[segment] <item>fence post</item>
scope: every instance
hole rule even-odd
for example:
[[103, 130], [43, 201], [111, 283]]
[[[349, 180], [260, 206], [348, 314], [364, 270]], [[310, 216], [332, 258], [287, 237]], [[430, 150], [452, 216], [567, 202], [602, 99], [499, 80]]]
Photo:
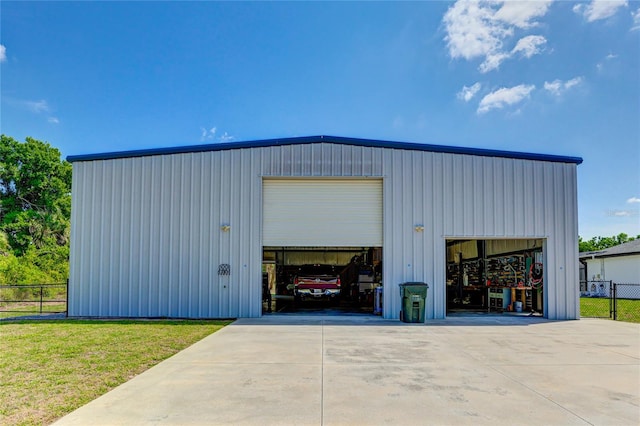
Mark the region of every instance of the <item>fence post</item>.
[[65, 317], [68, 318], [68, 313], [69, 295], [69, 278], [67, 278], [66, 281], [66, 286], [65, 305]]
[[614, 321], [617, 320], [617, 284], [612, 282], [609, 283], [611, 283], [613, 290], [613, 317]]
[[40, 289], [40, 304], [39, 313], [42, 314], [43, 310], [43, 287], [41, 284]]
[[610, 307], [609, 318], [612, 319], [614, 314], [614, 305], [613, 290], [613, 286], [611, 281], [609, 281], [609, 303]]

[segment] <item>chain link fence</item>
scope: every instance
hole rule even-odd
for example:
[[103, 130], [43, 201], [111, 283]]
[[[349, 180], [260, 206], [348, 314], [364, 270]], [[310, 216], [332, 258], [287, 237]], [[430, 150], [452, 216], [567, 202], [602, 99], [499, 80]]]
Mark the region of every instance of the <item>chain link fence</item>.
[[613, 283], [613, 294], [614, 304], [613, 318], [617, 320], [631, 322], [640, 322], [640, 284], [632, 283]]
[[598, 318], [612, 318], [613, 310], [613, 299], [611, 296], [613, 292], [613, 283], [610, 281], [580, 281], [580, 311], [581, 317]]
[[55, 283], [53, 284], [34, 284], [0, 285], [0, 319], [5, 318], [23, 316], [31, 314], [54, 314], [67, 312], [67, 305], [68, 283]]
[[607, 318], [630, 322], [640, 322], [640, 284], [630, 283], [617, 283], [610, 281], [580, 281], [580, 303], [581, 317], [598, 318]]

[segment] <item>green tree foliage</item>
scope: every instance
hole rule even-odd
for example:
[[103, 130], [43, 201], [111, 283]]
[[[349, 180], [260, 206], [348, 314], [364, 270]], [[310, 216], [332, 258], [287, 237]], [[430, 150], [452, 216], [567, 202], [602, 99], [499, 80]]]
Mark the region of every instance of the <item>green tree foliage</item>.
[[640, 238], [640, 235], [635, 238], [631, 237], [624, 233], [621, 233], [616, 236], [608, 237], [593, 237], [591, 240], [585, 241], [579, 236], [579, 251], [582, 252], [602, 250], [608, 248], [631, 241], [637, 238]]
[[65, 280], [67, 275], [69, 246], [71, 199], [71, 165], [61, 159], [60, 151], [46, 143], [32, 138], [26, 138], [26, 142], [22, 142], [1, 134], [0, 156], [0, 281], [7, 283], [39, 283]]

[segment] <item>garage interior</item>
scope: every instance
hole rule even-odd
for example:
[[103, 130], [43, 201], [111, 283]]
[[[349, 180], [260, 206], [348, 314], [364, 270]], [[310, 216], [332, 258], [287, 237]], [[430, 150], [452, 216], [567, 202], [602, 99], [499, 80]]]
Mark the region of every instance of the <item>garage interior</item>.
[[452, 239], [446, 241], [447, 259], [446, 280], [447, 314], [479, 312], [487, 313], [492, 312], [522, 315], [544, 315], [543, 306], [543, 272], [544, 266], [543, 239]]
[[[262, 281], [263, 291], [263, 314], [271, 313], [372, 314], [382, 315], [382, 247], [263, 247]], [[298, 280], [303, 276], [320, 281], [320, 277], [335, 278], [332, 282], [338, 281], [336, 294], [329, 296], [319, 291], [301, 294]]]

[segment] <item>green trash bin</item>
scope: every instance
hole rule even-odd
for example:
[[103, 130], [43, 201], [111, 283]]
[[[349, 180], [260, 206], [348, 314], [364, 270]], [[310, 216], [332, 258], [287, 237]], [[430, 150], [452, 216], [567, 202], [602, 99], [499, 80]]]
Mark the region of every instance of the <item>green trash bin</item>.
[[403, 322], [410, 323], [424, 323], [425, 317], [425, 304], [428, 288], [428, 284], [420, 282], [408, 282], [400, 284], [400, 292], [402, 299], [402, 307], [401, 318]]

